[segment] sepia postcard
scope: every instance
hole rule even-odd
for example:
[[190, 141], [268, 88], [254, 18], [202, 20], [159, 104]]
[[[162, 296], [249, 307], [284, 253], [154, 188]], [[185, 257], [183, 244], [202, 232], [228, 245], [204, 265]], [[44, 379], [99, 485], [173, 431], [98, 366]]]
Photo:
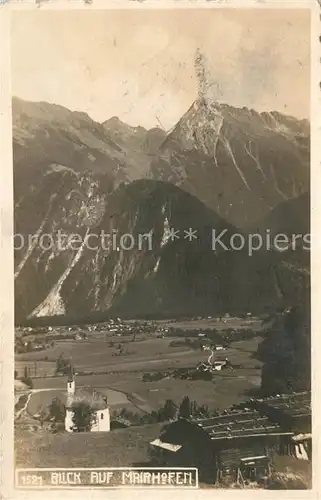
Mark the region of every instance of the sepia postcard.
[[317, 234], [320, 185], [320, 9], [317, 1], [126, 1], [0, 1], [1, 43], [0, 149], [1, 157], [0, 445], [0, 498], [135, 498], [143, 492], [164, 498], [183, 495], [193, 500], [218, 495], [272, 498], [317, 498], [321, 490], [317, 472], [320, 450], [318, 362], [319, 292], [321, 239]]

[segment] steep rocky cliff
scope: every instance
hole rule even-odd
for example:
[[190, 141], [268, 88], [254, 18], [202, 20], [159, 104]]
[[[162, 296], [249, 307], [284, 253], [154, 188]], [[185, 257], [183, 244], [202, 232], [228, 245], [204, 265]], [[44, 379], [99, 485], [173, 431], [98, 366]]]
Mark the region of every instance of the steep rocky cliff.
[[245, 108], [239, 109], [202, 98], [194, 103], [169, 134], [161, 146], [158, 157], [151, 166], [154, 178], [172, 182], [194, 195], [234, 225], [242, 227], [265, 215], [279, 203], [289, 199], [298, 197], [309, 189], [309, 123], [305, 120], [300, 120], [275, 112], [261, 113]]

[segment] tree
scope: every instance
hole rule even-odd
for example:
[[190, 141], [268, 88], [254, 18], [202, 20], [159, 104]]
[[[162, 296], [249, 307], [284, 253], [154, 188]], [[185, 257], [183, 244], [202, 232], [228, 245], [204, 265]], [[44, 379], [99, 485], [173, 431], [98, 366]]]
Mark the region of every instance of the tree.
[[66, 410], [64, 405], [59, 398], [54, 398], [51, 403], [49, 407], [49, 416], [50, 420], [54, 420], [56, 422], [64, 422]]
[[27, 367], [25, 365], [24, 370], [24, 378], [23, 376], [22, 381], [30, 388], [34, 387], [31, 379], [29, 376], [29, 371]]
[[31, 378], [29, 377], [27, 378], [25, 380], [25, 377], [22, 381], [31, 389], [33, 388], [33, 383]]
[[71, 365], [70, 361], [65, 359], [61, 354], [58, 359], [56, 361], [56, 373], [60, 373], [66, 375], [70, 373], [71, 369]]
[[41, 410], [39, 416], [39, 421], [42, 428], [43, 428], [44, 422], [46, 418], [47, 415], [46, 414], [45, 410]]
[[197, 416], [198, 410], [198, 406], [196, 401], [194, 400], [192, 401], [191, 401], [190, 405], [190, 409], [191, 415], [196, 416]]
[[191, 415], [191, 404], [190, 400], [188, 396], [185, 396], [182, 401], [179, 408], [179, 417], [182, 418], [189, 418]]
[[198, 408], [198, 416], [202, 418], [202, 417], [206, 418], [210, 417], [210, 413], [209, 409], [207, 405], [200, 405]]
[[73, 414], [72, 421], [74, 425], [74, 430], [77, 432], [86, 432], [90, 431], [92, 426], [96, 420], [95, 410], [87, 403], [83, 401], [72, 404], [72, 408]]
[[163, 418], [163, 420], [167, 420], [174, 419], [174, 418], [176, 414], [176, 406], [172, 400], [171, 399], [167, 399], [162, 410]]

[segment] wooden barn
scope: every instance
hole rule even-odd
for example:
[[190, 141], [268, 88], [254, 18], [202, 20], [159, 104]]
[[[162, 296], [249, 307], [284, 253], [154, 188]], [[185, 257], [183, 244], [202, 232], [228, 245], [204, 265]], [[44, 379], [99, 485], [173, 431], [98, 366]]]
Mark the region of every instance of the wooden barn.
[[293, 434], [282, 429], [279, 425], [272, 422], [266, 417], [262, 417], [256, 410], [243, 409], [229, 412], [216, 417], [204, 419], [180, 419], [166, 426], [158, 439], [151, 442], [152, 450], [152, 459], [160, 465], [173, 466], [192, 466], [198, 468], [200, 482], [214, 483], [224, 478], [228, 477], [233, 481], [248, 479], [255, 480], [270, 474], [270, 461], [274, 453], [278, 452], [282, 445], [282, 441]]
[[165, 426], [159, 438], [151, 442], [151, 457], [158, 465], [175, 466], [192, 466], [198, 468], [200, 481], [210, 483], [225, 480], [241, 482], [245, 480], [257, 481], [270, 475], [274, 454], [290, 454], [302, 459], [310, 460], [312, 452], [311, 421], [311, 410], [310, 393], [300, 393], [256, 400], [252, 399], [236, 408], [227, 410], [219, 416], [203, 419], [179, 419]]
[[311, 392], [301, 392], [284, 395], [280, 395], [262, 399], [252, 400], [246, 405], [258, 410], [261, 414], [265, 414], [271, 421], [276, 422], [284, 429], [290, 430], [293, 434], [291, 439], [285, 441], [283, 453], [292, 455], [298, 458], [308, 460], [312, 459], [312, 439], [311, 396]]

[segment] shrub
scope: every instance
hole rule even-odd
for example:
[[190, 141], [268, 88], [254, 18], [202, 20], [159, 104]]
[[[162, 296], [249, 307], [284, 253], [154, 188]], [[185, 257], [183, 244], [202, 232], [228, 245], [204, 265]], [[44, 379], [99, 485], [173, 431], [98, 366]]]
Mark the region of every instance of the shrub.
[[24, 383], [31, 389], [33, 388], [33, 383], [31, 378], [29, 377], [25, 378], [23, 378], [22, 381]]
[[72, 405], [73, 414], [72, 421], [74, 425], [74, 430], [77, 432], [86, 432], [90, 431], [92, 426], [95, 421], [96, 416], [94, 410], [88, 403], [81, 401]]

